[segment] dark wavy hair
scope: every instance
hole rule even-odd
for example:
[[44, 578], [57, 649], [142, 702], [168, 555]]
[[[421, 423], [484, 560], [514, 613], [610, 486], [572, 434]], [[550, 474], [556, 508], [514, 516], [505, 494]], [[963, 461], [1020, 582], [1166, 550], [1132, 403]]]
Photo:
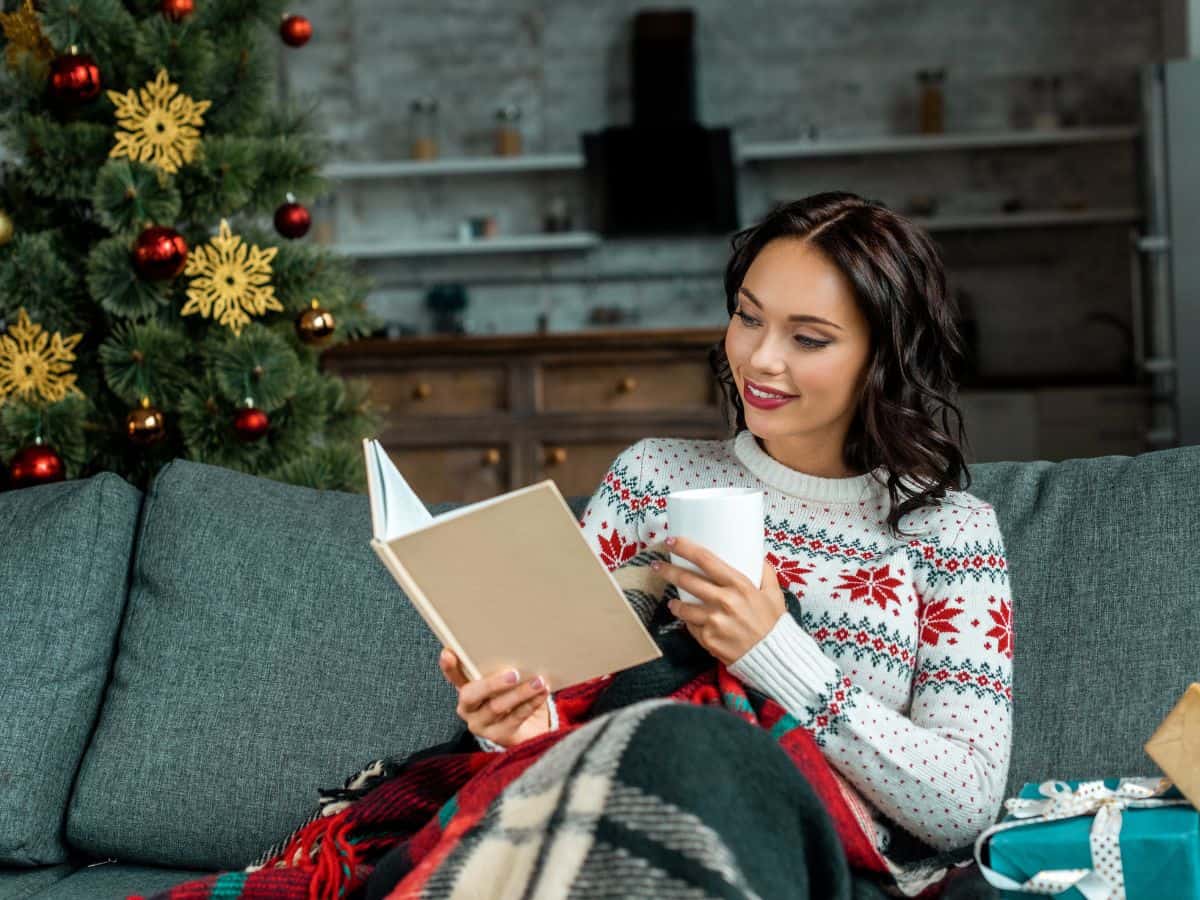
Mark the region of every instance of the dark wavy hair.
[[[925, 230], [878, 202], [841, 191], [818, 193], [775, 209], [760, 222], [735, 234], [724, 280], [728, 315], [732, 318], [745, 275], [762, 248], [779, 238], [801, 239], [817, 248], [844, 273], [852, 287], [859, 308], [870, 325], [871, 353], [856, 412], [845, 440], [843, 459], [848, 468], [869, 472], [883, 466], [892, 506], [886, 521], [893, 534], [901, 534], [897, 523], [908, 511], [935, 504], [949, 489], [966, 490], [971, 479], [961, 448], [966, 442], [961, 413], [953, 401], [964, 359], [964, 347], [957, 323], [958, 310], [947, 292], [942, 259]], [[724, 393], [726, 421], [735, 433], [747, 429], [743, 406], [721, 340], [709, 352], [709, 361]], [[950, 430], [949, 412], [958, 418], [956, 433]]]

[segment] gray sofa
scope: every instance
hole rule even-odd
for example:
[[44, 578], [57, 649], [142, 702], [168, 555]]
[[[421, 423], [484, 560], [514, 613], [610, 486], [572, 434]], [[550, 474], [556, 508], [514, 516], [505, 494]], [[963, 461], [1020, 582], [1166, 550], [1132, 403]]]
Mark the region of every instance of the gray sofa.
[[[241, 868], [304, 818], [316, 804], [318, 787], [336, 787], [366, 761], [447, 740], [458, 731], [453, 695], [435, 667], [438, 646], [368, 547], [369, 518], [366, 497], [298, 488], [179, 460], [165, 468], [144, 497], [113, 474], [0, 495], [0, 899], [74, 900], [146, 895], [211, 871]], [[1009, 793], [1025, 781], [1154, 773], [1141, 745], [1199, 670], [1200, 576], [1196, 553], [1200, 524], [1200, 448], [1190, 447], [1126, 457], [975, 465], [970, 490], [995, 505], [1006, 539], [1015, 611], [1015, 743]], [[587, 498], [572, 498], [577, 514]]]

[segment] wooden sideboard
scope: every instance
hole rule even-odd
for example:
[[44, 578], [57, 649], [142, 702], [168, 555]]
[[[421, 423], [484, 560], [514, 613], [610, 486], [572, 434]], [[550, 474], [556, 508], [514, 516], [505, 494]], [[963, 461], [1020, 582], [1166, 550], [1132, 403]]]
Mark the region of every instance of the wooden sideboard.
[[723, 330], [697, 329], [664, 331], [612, 331], [558, 335], [443, 337], [364, 340], [338, 345], [322, 355], [323, 368], [343, 376], [368, 378], [372, 401], [386, 410], [379, 439], [408, 481], [425, 502], [471, 502], [551, 477], [565, 497], [593, 494], [618, 452], [646, 436], [721, 438], [729, 435], [720, 411], [717, 386], [707, 360], [708, 349], [723, 337]]
[[[324, 370], [369, 380], [372, 401], [387, 409], [379, 438], [403, 474], [426, 502], [471, 502], [551, 477], [565, 497], [593, 494], [611, 461], [627, 446], [647, 436], [729, 438], [718, 404], [718, 389], [707, 360], [708, 349], [723, 336], [723, 330], [695, 329], [509, 336], [433, 337], [365, 340], [334, 346], [321, 357]], [[1113, 454], [1134, 455], [1147, 449], [1148, 387], [1117, 383], [1099, 376], [999, 377], [963, 384], [959, 399], [969, 443], [964, 452], [968, 461], [1055, 459]]]

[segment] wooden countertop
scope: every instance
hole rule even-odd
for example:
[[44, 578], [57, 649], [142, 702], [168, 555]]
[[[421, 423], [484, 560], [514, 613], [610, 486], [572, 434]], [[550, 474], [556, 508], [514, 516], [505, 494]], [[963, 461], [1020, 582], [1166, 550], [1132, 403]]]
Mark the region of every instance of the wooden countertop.
[[583, 349], [589, 350], [660, 349], [700, 348], [710, 346], [724, 337], [725, 329], [704, 328], [700, 329], [637, 330], [598, 329], [590, 331], [535, 334], [485, 335], [427, 335], [396, 338], [374, 338], [345, 342], [331, 348], [322, 355], [334, 359], [391, 356], [453, 355], [480, 356], [542, 351], [555, 353]]
[[[726, 329], [709, 327], [686, 329], [597, 329], [592, 331], [498, 335], [427, 335], [396, 338], [374, 338], [344, 342], [325, 351], [322, 358], [335, 363], [368, 360], [380, 365], [390, 358], [401, 357], [407, 359], [435, 356], [460, 356], [466, 358], [484, 358], [533, 353], [560, 354], [581, 350], [618, 352], [631, 349], [704, 350], [723, 338]], [[1045, 388], [1091, 388], [1146, 387], [1116, 373], [1035, 373], [1014, 375], [988, 375], [966, 380], [959, 387], [964, 391], [1034, 390]]]

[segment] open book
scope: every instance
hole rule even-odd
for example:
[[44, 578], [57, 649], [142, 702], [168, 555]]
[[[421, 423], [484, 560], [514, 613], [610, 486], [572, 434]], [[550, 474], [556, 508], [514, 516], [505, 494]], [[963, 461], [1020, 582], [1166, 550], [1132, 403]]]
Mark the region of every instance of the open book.
[[441, 643], [457, 654], [468, 677], [475, 679], [507, 667], [516, 668], [524, 680], [541, 673], [554, 691], [657, 658], [662, 653], [626, 600], [615, 579], [589, 547], [576, 518], [551, 479], [432, 517], [377, 440], [363, 441], [373, 530], [371, 545]]

